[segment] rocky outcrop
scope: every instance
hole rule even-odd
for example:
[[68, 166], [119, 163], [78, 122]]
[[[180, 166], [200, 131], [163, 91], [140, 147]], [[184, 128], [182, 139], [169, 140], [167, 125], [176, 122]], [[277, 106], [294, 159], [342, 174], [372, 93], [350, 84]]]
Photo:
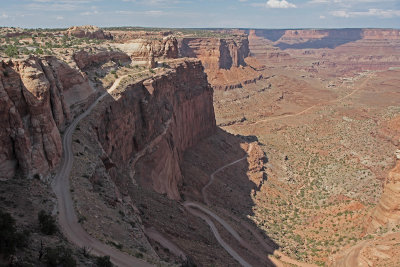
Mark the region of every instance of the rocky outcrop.
[[115, 30], [113, 30], [108, 33], [112, 35], [113, 40], [120, 43], [130, 42], [131, 40], [140, 39], [153, 39], [153, 40], [157, 39], [161, 39], [168, 36], [173, 35], [173, 31], [158, 31], [160, 32], [154, 31], [146, 31], [142, 30], [142, 31], [137, 30], [131, 31], [126, 31], [120, 30], [122, 31]]
[[[256, 68], [248, 65], [250, 57], [249, 42], [247, 35], [234, 35], [230, 38], [184, 38], [179, 41], [179, 50], [182, 57], [195, 57], [201, 60], [205, 68], [210, 83], [215, 90], [229, 90], [238, 88], [242, 88], [245, 84], [255, 83], [263, 78], [263, 76], [257, 72]], [[254, 57], [251, 62], [256, 63]]]
[[47, 57], [46, 60], [51, 66], [51, 68], [55, 75], [59, 88], [62, 88], [65, 101], [66, 105], [72, 109], [74, 105], [81, 103], [85, 101], [91, 96], [95, 93], [93, 88], [89, 84], [88, 79], [85, 73], [81, 72], [81, 70], [72, 67], [66, 63], [54, 57]]
[[[63, 131], [71, 119], [70, 104], [75, 102], [70, 99], [68, 102], [67, 96], [69, 91], [86, 90], [90, 87], [86, 78], [78, 71], [69, 67], [66, 63], [60, 61], [53, 57], [38, 58], [33, 56], [26, 59], [11, 61], [1, 61], [0, 66], [0, 145], [0, 178], [7, 179], [14, 177], [16, 171], [20, 170], [26, 177], [39, 176], [46, 176], [60, 161], [62, 149], [60, 131]], [[75, 100], [85, 95], [72, 93]]]
[[368, 232], [373, 232], [382, 227], [389, 229], [393, 228], [400, 224], [400, 161], [399, 159], [396, 165], [389, 173], [388, 177], [384, 186], [384, 191], [378, 204], [372, 214], [371, 219], [367, 228]]
[[79, 38], [100, 39], [104, 40], [105, 39], [112, 39], [112, 35], [104, 32], [103, 30], [95, 26], [89, 25], [85, 25], [87, 26], [77, 26], [71, 27], [66, 31], [67, 35], [72, 36]]
[[233, 67], [246, 66], [245, 58], [249, 56], [250, 52], [249, 49], [247, 36], [242, 36], [235, 38], [194, 38], [184, 38], [179, 41], [179, 50], [182, 57], [195, 57], [201, 59], [206, 69], [211, 69], [215, 70], [222, 69], [230, 69]]
[[178, 46], [177, 39], [173, 36], [167, 36], [159, 39], [140, 39], [128, 40], [121, 44], [116, 44], [116, 47], [120, 49], [126, 53], [131, 57], [132, 61], [140, 62], [141, 61], [148, 61], [153, 56], [156, 60], [169, 59], [174, 59], [179, 57]]
[[93, 53], [91, 53], [87, 51], [81, 50], [73, 55], [74, 60], [79, 68], [82, 70], [84, 70], [90, 67], [95, 67], [99, 65], [103, 64], [109, 61], [111, 61], [123, 63], [129, 63], [130, 61], [130, 57], [126, 54], [122, 52], [116, 51], [101, 51]]
[[94, 110], [88, 119], [92, 126], [102, 147], [121, 175], [128, 173], [130, 177], [141, 183], [145, 187], [154, 189], [157, 193], [167, 194], [170, 199], [180, 199], [178, 188], [182, 181], [180, 166], [184, 151], [195, 144], [201, 139], [213, 133], [216, 128], [213, 105], [213, 92], [207, 81], [206, 75], [200, 61], [194, 60], [180, 61], [169, 71], [146, 80], [130, 84], [124, 89], [116, 94], [115, 98], [110, 97]]

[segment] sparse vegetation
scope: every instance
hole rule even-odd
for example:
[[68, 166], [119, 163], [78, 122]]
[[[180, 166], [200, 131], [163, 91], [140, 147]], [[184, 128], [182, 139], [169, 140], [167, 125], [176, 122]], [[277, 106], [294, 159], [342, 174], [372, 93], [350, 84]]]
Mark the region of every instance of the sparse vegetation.
[[58, 229], [55, 220], [51, 215], [47, 213], [43, 210], [41, 210], [38, 215], [39, 224], [40, 230], [41, 232], [47, 235], [53, 235]]
[[50, 267], [60, 267], [58, 266], [67, 267], [75, 267], [76, 265], [76, 260], [73, 258], [71, 250], [62, 246], [58, 246], [55, 248], [47, 247], [45, 250], [44, 260], [47, 266]]
[[113, 265], [110, 260], [110, 256], [104, 256], [102, 257], [100, 256], [96, 258], [96, 265], [99, 267], [112, 267]]
[[15, 219], [8, 213], [4, 212], [0, 209], [0, 255], [3, 255], [7, 257], [14, 254], [17, 248], [21, 248], [26, 247], [29, 236], [29, 231], [23, 231], [21, 232], [17, 230], [16, 225]]

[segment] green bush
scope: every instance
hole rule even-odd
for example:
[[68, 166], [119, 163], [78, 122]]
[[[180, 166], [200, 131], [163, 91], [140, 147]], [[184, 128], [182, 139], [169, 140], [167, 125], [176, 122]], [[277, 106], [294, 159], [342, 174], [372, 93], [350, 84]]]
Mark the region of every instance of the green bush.
[[43, 210], [41, 210], [38, 215], [39, 224], [41, 232], [47, 235], [51, 235], [55, 233], [57, 231], [57, 227], [55, 221], [55, 219], [49, 214], [48, 214]]
[[104, 256], [102, 257], [97, 257], [96, 261], [96, 265], [99, 267], [112, 267], [113, 265], [110, 260], [110, 256]]
[[22, 232], [17, 232], [15, 225], [15, 219], [11, 215], [0, 210], [0, 254], [7, 256], [14, 254], [17, 248], [26, 247], [29, 236], [29, 232], [26, 231]]
[[42, 55], [44, 53], [43, 49], [39, 48], [38, 47], [35, 51], [35, 54], [40, 55]]
[[57, 246], [59, 247], [53, 248], [47, 247], [46, 250], [44, 259], [47, 266], [52, 267], [74, 267], [76, 266], [76, 262], [74, 258], [72, 256], [72, 251], [69, 249], [62, 246]]
[[8, 57], [14, 57], [18, 55], [19, 53], [17, 47], [12, 45], [8, 45], [5, 51], [5, 52]]

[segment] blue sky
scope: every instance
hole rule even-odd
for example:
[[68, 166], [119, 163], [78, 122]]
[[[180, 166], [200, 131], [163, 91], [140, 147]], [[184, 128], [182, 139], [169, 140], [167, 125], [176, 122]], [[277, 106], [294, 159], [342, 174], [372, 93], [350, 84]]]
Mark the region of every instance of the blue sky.
[[135, 26], [158, 27], [205, 27], [260, 28], [326, 28], [361, 27], [400, 28], [400, 0], [196, 0], [78, 0], [0, 0], [0, 26], [31, 27], [51, 28], [90, 24], [100, 26]]

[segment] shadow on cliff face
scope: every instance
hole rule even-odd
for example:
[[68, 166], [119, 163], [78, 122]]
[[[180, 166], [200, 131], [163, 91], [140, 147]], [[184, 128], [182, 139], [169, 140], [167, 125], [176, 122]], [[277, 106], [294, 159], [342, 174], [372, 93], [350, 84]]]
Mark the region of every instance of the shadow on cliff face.
[[352, 42], [362, 39], [362, 29], [341, 29], [337, 30], [328, 30], [328, 36], [320, 39], [309, 40], [309, 41], [302, 43], [289, 44], [284, 42], [281, 42], [274, 46], [276, 46], [283, 50], [290, 49], [317, 49], [328, 48], [333, 49], [341, 45]]
[[[208, 207], [230, 224], [246, 242], [248, 246], [241, 244], [221, 227], [219, 228], [222, 236], [244, 259], [254, 266], [275, 266], [267, 256], [272, 255], [279, 246], [266, 235], [249, 217], [254, 215], [253, 209], [257, 206], [253, 199], [266, 180], [262, 165], [266, 160], [264, 156], [255, 155], [253, 146], [253, 151], [247, 158], [216, 173], [214, 181], [205, 191], [209, 203]], [[182, 172], [184, 176], [184, 183], [181, 189], [182, 199], [204, 203], [202, 189], [209, 181], [211, 174], [220, 168], [245, 156], [249, 146], [249, 142], [257, 142], [257, 138], [253, 136], [236, 136], [219, 129], [216, 134], [204, 140], [194, 147], [186, 151], [182, 168]], [[260, 162], [261, 167], [257, 169], [254, 162]]]
[[[286, 30], [254, 30], [256, 35], [256, 36], [261, 37], [265, 39], [267, 39], [273, 42], [278, 41], [286, 32]], [[245, 33], [249, 35], [251, 30], [247, 29], [249, 30], [245, 30]]]

